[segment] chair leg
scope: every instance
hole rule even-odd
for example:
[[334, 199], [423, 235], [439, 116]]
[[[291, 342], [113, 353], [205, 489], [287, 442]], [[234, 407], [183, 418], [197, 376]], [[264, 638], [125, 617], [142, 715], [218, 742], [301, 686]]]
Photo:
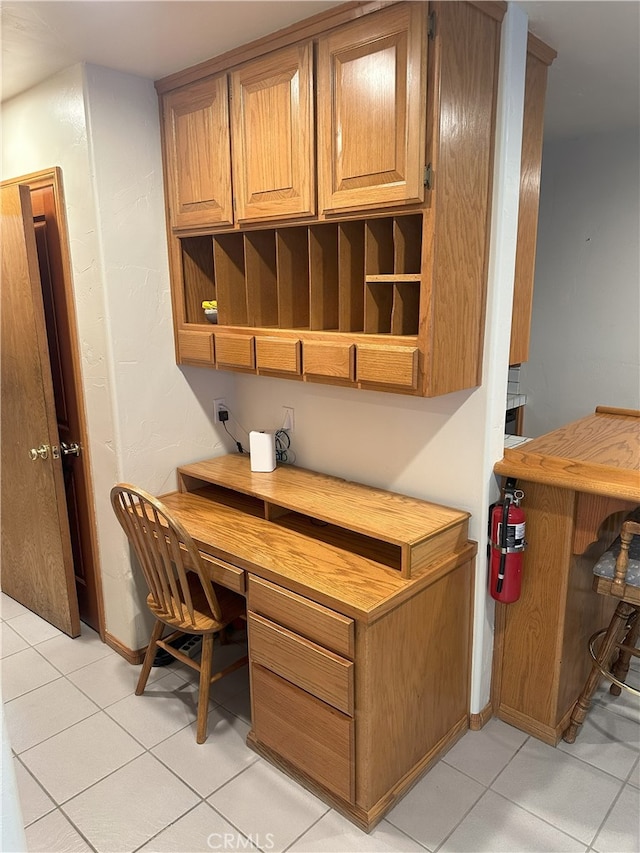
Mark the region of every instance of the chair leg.
[[207, 737], [208, 706], [211, 683], [211, 675], [213, 655], [213, 647], [214, 641], [213, 634], [204, 634], [202, 637], [202, 648], [200, 664], [200, 672], [198, 706], [197, 721], [197, 734], [196, 739], [199, 744], [204, 743]]
[[[584, 688], [573, 709], [569, 725], [563, 734], [563, 739], [569, 743], [575, 742], [579, 727], [583, 724], [593, 696], [602, 676], [600, 671], [594, 663]], [[633, 609], [630, 605], [624, 602], [620, 602], [606, 632], [603, 637], [597, 655], [598, 662], [605, 670], [610, 662], [617, 642]]]
[[[612, 671], [614, 676], [620, 681], [625, 683], [630, 664], [631, 652], [625, 650], [621, 650]], [[624, 643], [631, 648], [636, 647], [640, 633], [640, 610], [636, 609], [635, 613], [627, 632]], [[612, 682], [609, 692], [615, 696], [619, 696], [622, 692], [620, 687], [616, 684]]]
[[155, 656], [157, 647], [156, 643], [163, 633], [164, 623], [159, 620], [156, 620], [147, 649], [134, 695], [141, 695], [144, 691], [151, 669]]

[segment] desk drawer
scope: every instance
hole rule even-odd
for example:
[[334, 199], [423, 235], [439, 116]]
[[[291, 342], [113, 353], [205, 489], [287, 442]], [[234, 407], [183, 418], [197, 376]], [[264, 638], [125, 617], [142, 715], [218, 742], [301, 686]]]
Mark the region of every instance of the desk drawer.
[[309, 777], [348, 802], [353, 802], [355, 794], [354, 721], [350, 718], [261, 667], [251, 664], [252, 714], [252, 730], [257, 740], [268, 747]]
[[240, 569], [201, 552], [201, 555], [205, 569], [213, 581], [231, 590], [244, 595], [246, 587], [244, 570]]
[[252, 664], [259, 664], [346, 714], [353, 715], [354, 698], [354, 664], [279, 626], [251, 612], [248, 617], [250, 657]]
[[249, 580], [249, 594], [248, 605], [249, 609], [271, 619], [281, 625], [332, 651], [351, 659], [354, 657], [354, 621], [342, 615], [262, 579], [252, 576]]

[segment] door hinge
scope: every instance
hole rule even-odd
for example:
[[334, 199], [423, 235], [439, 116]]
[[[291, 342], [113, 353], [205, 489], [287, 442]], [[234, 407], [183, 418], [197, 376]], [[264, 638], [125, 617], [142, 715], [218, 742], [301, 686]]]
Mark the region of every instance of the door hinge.
[[432, 189], [433, 177], [432, 165], [430, 163], [424, 167], [424, 177], [423, 182], [425, 187], [430, 190]]
[[431, 12], [428, 14], [427, 25], [427, 35], [429, 39], [433, 39], [435, 36], [435, 12]]

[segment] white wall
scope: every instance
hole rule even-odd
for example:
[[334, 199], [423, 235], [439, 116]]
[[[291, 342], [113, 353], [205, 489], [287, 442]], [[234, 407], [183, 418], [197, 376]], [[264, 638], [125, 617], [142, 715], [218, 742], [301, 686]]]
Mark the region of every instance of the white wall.
[[98, 67], [77, 65], [3, 105], [3, 178], [14, 177], [58, 165], [63, 171], [88, 427], [107, 631], [127, 647], [137, 649], [146, 643], [148, 621], [143, 597], [132, 576], [128, 546], [110, 508], [109, 490], [116, 481], [131, 481], [157, 494], [174, 488], [176, 465], [223, 451], [226, 445], [212, 421], [212, 398], [227, 395], [231, 375], [178, 368], [174, 361], [169, 290], [157, 100], [152, 81]]
[[521, 389], [528, 394], [525, 431], [535, 437], [593, 412], [597, 404], [640, 409], [640, 132], [636, 129], [548, 143], [544, 149], [530, 357], [521, 370]]

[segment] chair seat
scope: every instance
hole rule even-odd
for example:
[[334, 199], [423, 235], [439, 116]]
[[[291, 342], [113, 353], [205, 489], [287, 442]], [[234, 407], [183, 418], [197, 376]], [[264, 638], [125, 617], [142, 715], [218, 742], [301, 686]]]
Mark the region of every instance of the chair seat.
[[[216, 595], [225, 617], [222, 624], [212, 614], [198, 575], [188, 572], [187, 579], [194, 610], [194, 625], [187, 615], [186, 621], [177, 617], [157, 606], [151, 593], [147, 599], [147, 605], [156, 618], [175, 629], [183, 629], [192, 634], [203, 634], [220, 630], [236, 618], [245, 612], [245, 601], [242, 597], [223, 587], [216, 587]], [[179, 612], [179, 608], [174, 601], [175, 613]]]
[[[595, 575], [609, 579], [613, 579], [615, 571], [616, 561], [621, 549], [621, 540], [619, 536], [610, 547], [601, 557], [595, 565], [593, 570]], [[631, 542], [629, 550], [629, 560], [625, 580], [627, 586], [640, 587], [640, 535], [634, 535]]]

